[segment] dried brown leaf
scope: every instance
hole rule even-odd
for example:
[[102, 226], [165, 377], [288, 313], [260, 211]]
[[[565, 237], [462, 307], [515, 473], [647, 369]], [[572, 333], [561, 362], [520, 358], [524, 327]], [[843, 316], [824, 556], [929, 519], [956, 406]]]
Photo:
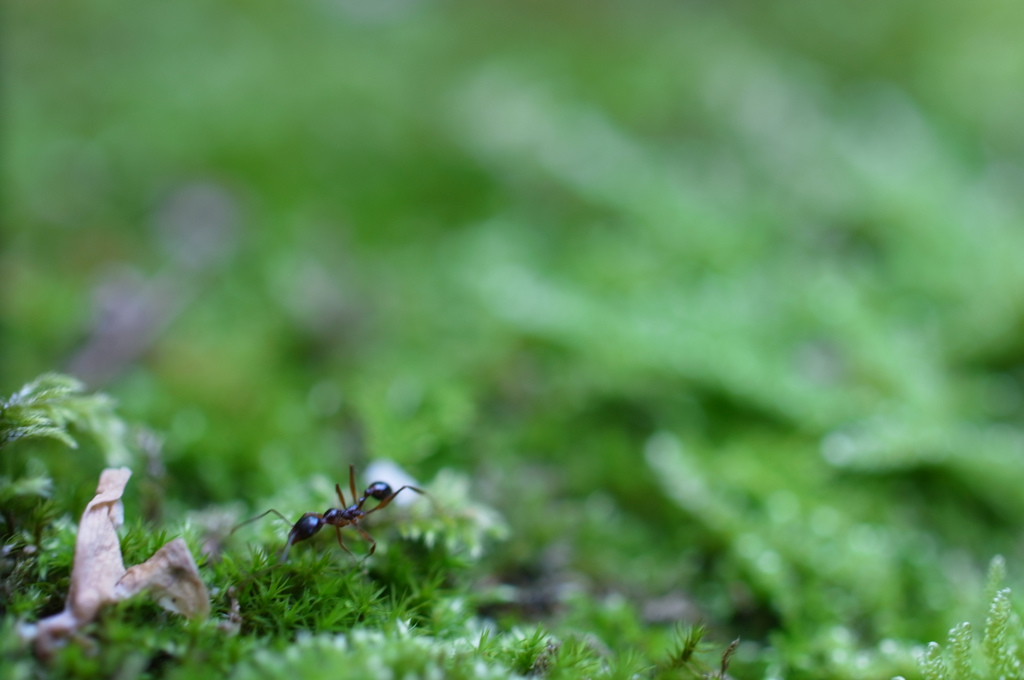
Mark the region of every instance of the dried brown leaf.
[[127, 468], [111, 468], [102, 472], [95, 497], [86, 507], [79, 526], [69, 592], [64, 611], [39, 622], [34, 630], [27, 631], [26, 637], [34, 637], [37, 653], [47, 657], [60, 642], [96, 617], [100, 608], [148, 590], [163, 607], [191, 618], [206, 618], [209, 614], [209, 598], [192, 555], [181, 537], [170, 541], [144, 563], [125, 569], [116, 530], [123, 522], [124, 511], [121, 498], [132, 472]]
[[77, 620], [85, 622], [93, 619], [101, 606], [115, 602], [114, 586], [125, 572], [116, 529], [123, 524], [124, 512], [121, 497], [131, 474], [129, 469], [124, 467], [103, 470], [96, 495], [86, 508], [79, 525], [71, 582], [67, 604]]
[[183, 538], [176, 538], [165, 545], [144, 563], [129, 568], [115, 586], [114, 594], [117, 599], [125, 599], [144, 590], [149, 590], [163, 608], [191, 618], [207, 618], [210, 608], [208, 595], [204, 584], [200, 578], [196, 564]]

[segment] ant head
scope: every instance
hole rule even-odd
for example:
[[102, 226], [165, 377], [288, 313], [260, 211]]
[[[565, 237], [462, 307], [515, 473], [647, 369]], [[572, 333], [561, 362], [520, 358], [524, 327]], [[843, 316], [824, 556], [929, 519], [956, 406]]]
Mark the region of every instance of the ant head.
[[308, 539], [318, 532], [322, 527], [324, 522], [322, 517], [315, 513], [306, 513], [295, 524], [292, 529], [289, 536], [289, 544]]
[[379, 481], [371, 484], [366, 490], [365, 495], [370, 496], [378, 500], [384, 500], [392, 494], [392, 489], [387, 483]]

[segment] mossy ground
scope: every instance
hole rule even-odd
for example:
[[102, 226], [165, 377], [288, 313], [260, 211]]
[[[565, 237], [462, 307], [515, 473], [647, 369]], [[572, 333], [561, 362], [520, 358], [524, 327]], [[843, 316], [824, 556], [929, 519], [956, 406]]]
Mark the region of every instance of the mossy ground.
[[[4, 673], [14, 676], [155, 677], [298, 675], [305, 677], [653, 677], [715, 671], [732, 640], [741, 638], [728, 670], [736, 678], [870, 678], [917, 675], [920, 653], [935, 673], [943, 653], [925, 646], [965, 620], [980, 633], [991, 614], [985, 571], [994, 554], [1007, 557], [1006, 587], [1020, 591], [1024, 469], [1024, 128], [1020, 124], [1024, 15], [1017, 3], [667, 2], [350, 2], [144, 4], [9, 2], [3, 21], [1, 120], [4, 246], [0, 251], [0, 395], [53, 370], [74, 374], [116, 401], [90, 400], [65, 423], [80, 449], [54, 438], [13, 440], [0, 451]], [[211, 623], [189, 624], [143, 600], [113, 607], [46, 665], [18, 643], [16, 628], [62, 608], [77, 521], [106, 464], [131, 465], [124, 544], [129, 564], [180, 533], [190, 541], [214, 599]], [[386, 458], [430, 488], [438, 502], [386, 509], [367, 526], [381, 546], [372, 558], [355, 562], [327, 534], [294, 548], [286, 566], [273, 565], [288, 527], [270, 518], [227, 537], [231, 524], [273, 506], [289, 517], [331, 506], [335, 481]], [[986, 662], [1012, 676], [1017, 625], [1010, 616]], [[700, 622], [708, 631], [692, 665], [685, 640]]]

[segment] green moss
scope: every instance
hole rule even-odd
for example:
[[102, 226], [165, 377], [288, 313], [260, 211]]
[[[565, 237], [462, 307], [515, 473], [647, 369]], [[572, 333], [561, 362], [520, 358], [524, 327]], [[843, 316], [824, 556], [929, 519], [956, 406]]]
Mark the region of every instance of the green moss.
[[[1020, 106], [1022, 9], [1013, 3], [700, 3], [643, 0], [339, 2], [151, 4], [12, 3], [3, 21], [0, 296], [0, 432], [0, 600], [4, 674], [38, 676], [194, 677], [244, 675], [655, 677], [720, 674], [723, 654], [738, 636], [727, 674], [737, 678], [863, 679], [928, 674], [1014, 677], [1019, 647], [1013, 568], [986, 591], [984, 565], [994, 553], [1021, 564], [1024, 420], [1022, 133]], [[209, 624], [191, 625], [142, 600], [111, 608], [46, 666], [17, 640], [20, 627], [60, 610], [67, 592], [77, 523], [103, 465], [131, 466], [122, 541], [127, 564], [144, 559], [166, 539], [184, 535], [214, 600]], [[333, 485], [385, 458], [403, 467], [431, 497], [373, 514], [366, 523], [378, 550], [346, 528], [347, 555], [329, 530], [292, 548], [286, 565], [277, 563], [292, 520], [338, 503]], [[701, 624], [705, 642], [684, 663], [685, 635]], [[237, 523], [274, 507], [288, 519], [267, 518], [229, 533]]]
[[998, 555], [990, 564], [988, 584], [988, 590], [992, 592], [982, 639], [977, 650], [972, 644], [972, 625], [968, 622], [964, 622], [949, 630], [947, 649], [943, 649], [937, 642], [931, 642], [919, 659], [921, 673], [925, 680], [974, 680], [980, 678], [1021, 678], [1022, 659], [1021, 655], [1024, 648], [1024, 634], [1019, 617], [1012, 609], [1009, 588], [1002, 587], [1006, 574], [1005, 561]]

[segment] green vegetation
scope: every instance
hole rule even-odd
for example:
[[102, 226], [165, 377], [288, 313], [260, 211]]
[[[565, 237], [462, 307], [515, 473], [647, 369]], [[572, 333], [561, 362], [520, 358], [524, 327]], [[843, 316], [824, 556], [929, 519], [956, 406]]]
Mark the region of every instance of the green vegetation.
[[969, 622], [961, 623], [949, 631], [948, 648], [944, 651], [938, 643], [932, 642], [919, 660], [921, 673], [925, 680], [976, 680], [982, 678], [1019, 678], [1022, 674], [1020, 651], [1024, 636], [1019, 617], [1011, 610], [1010, 589], [1000, 587], [1005, 577], [1005, 566], [1001, 557], [993, 559], [990, 569], [988, 590], [993, 594], [984, 630], [984, 637], [980, 654], [972, 647], [972, 628]]
[[[1013, 603], [1024, 572], [1024, 193], [1023, 11], [1017, 3], [672, 2], [655, 0], [516, 2], [303, 0], [295, 3], [13, 2], [6, 8], [2, 39], [0, 319], [0, 597], [0, 677], [510, 677], [684, 677], [728, 673], [732, 678], [1020, 678], [1021, 631]], [[188, 622], [141, 598], [112, 606], [48, 662], [34, 657], [18, 631], [64, 607], [78, 520], [107, 465], [131, 466], [121, 547], [132, 565], [178, 534], [190, 544], [213, 602], [209, 622]], [[392, 505], [366, 522], [378, 552], [353, 561], [326, 530], [276, 564], [289, 527], [271, 516], [228, 535], [234, 524], [273, 507], [290, 519], [337, 504], [333, 484], [388, 459], [419, 481], [433, 499]], [[362, 556], [367, 544], [348, 530], [345, 543]]]

